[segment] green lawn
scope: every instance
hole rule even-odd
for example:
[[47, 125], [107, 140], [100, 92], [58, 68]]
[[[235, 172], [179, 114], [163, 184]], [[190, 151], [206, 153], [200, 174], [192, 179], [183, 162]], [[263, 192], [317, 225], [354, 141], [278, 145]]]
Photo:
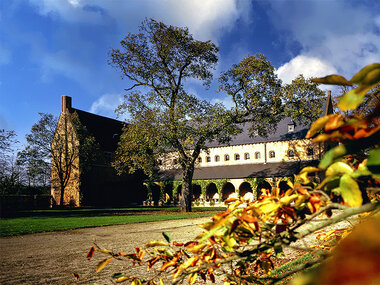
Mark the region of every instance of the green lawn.
[[0, 219], [0, 236], [7, 236], [18, 235], [42, 232], [64, 230], [91, 227], [147, 222], [178, 219], [193, 218], [211, 216], [215, 213], [225, 208], [193, 208], [193, 213], [181, 213], [178, 207], [164, 208], [142, 208], [99, 209], [47, 210], [33, 211], [29, 211], [21, 213], [22, 217], [6, 218]]

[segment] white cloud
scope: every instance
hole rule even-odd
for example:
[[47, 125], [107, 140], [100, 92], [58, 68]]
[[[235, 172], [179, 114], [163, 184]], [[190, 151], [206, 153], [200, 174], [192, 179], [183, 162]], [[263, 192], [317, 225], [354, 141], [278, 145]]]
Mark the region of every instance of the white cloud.
[[380, 56], [379, 14], [380, 2], [374, 2], [372, 6], [361, 2], [343, 1], [322, 1], [312, 0], [308, 1], [271, 1], [271, 9], [268, 14], [274, 25], [279, 31], [287, 34], [300, 45], [300, 49], [294, 58], [277, 69], [278, 74], [285, 82], [289, 82], [293, 77], [302, 72], [305, 76], [323, 76], [333, 73], [337, 73], [349, 78], [362, 67], [370, 63], [379, 62]]
[[336, 73], [336, 69], [329, 63], [319, 59], [315, 57], [310, 57], [302, 55], [299, 55], [283, 65], [279, 67], [276, 71], [277, 75], [283, 82], [287, 83], [291, 83], [292, 80], [296, 78], [299, 74], [303, 74], [305, 78], [315, 77], [319, 77], [334, 73]]
[[[123, 95], [121, 94], [104, 94], [94, 102], [92, 104], [90, 108], [90, 112], [93, 113], [104, 116], [114, 118], [116, 118], [116, 115], [115, 110], [119, 105], [123, 103]], [[122, 120], [126, 118], [118, 118]]]
[[57, 16], [61, 17], [65, 21], [77, 23], [96, 23], [101, 24], [110, 17], [117, 22], [122, 33], [134, 31], [144, 18], [153, 18], [172, 25], [189, 27], [190, 32], [197, 38], [204, 40], [217, 40], [220, 31], [231, 28], [235, 21], [241, 18], [248, 21], [248, 17], [250, 1], [226, 0], [148, 0], [114, 1], [92, 0], [28, 0], [38, 8], [38, 12], [42, 15]]
[[220, 103], [222, 104], [228, 109], [234, 108], [235, 106], [231, 96], [225, 96], [221, 98], [215, 98], [211, 100], [212, 105], [213, 104]]

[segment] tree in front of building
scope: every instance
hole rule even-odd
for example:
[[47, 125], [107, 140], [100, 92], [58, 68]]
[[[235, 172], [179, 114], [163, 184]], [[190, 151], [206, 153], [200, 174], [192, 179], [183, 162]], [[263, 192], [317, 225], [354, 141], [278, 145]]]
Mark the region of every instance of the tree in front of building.
[[126, 97], [126, 102], [117, 108], [120, 113], [128, 112], [130, 116], [129, 124], [122, 135], [113, 165], [120, 171], [132, 172], [138, 168], [142, 168], [149, 174], [153, 174], [160, 157], [167, 152], [176, 152], [176, 161], [182, 171], [182, 184], [181, 207], [182, 211], [191, 211], [191, 187], [195, 164], [201, 151], [207, 149], [207, 142], [212, 141], [227, 142], [234, 136], [241, 132], [241, 123], [250, 123], [252, 134], [256, 131], [261, 135], [266, 135], [274, 129], [283, 115], [287, 98], [281, 95], [281, 83], [275, 74], [273, 66], [263, 55], [248, 56], [220, 76], [220, 91], [231, 95], [235, 108], [227, 109], [221, 104], [213, 104], [197, 97], [186, 89], [185, 83], [191, 80], [198, 80], [208, 87], [213, 77], [212, 72], [216, 65], [218, 48], [212, 42], [195, 40], [186, 28], [173, 27], [154, 20], [145, 20], [140, 28], [140, 33], [127, 35], [121, 42], [122, 50], [114, 49], [110, 52], [110, 64], [121, 71], [123, 77], [127, 78], [132, 84]]
[[69, 182], [74, 176], [80, 175], [79, 168], [85, 169], [91, 160], [97, 158], [98, 149], [94, 138], [88, 135], [86, 131], [81, 124], [77, 114], [68, 112], [62, 114], [59, 120], [51, 114], [44, 113], [40, 113], [41, 117], [37, 123], [32, 126], [31, 131], [26, 137], [28, 144], [24, 150], [19, 153], [19, 159], [26, 166], [27, 172], [30, 177], [35, 177], [42, 173], [45, 175], [47, 169], [51, 169], [51, 183], [59, 189], [60, 201], [59, 203], [62, 207], [65, 203], [65, 190]]

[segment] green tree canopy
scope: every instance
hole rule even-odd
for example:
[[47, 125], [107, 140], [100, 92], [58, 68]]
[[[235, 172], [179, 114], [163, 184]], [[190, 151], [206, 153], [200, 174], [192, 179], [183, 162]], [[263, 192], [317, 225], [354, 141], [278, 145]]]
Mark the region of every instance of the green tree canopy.
[[[127, 35], [121, 42], [122, 49], [111, 49], [109, 64], [121, 71], [122, 76], [130, 80], [131, 86], [125, 90], [131, 92], [125, 96], [126, 100], [118, 109], [119, 113], [129, 112], [129, 125], [122, 136], [114, 165], [120, 171], [133, 171], [137, 168], [142, 168], [151, 175], [152, 171], [162, 153], [176, 152], [183, 175], [181, 209], [191, 211], [191, 185], [195, 164], [201, 150], [207, 150], [207, 142], [212, 141], [227, 142], [241, 131], [241, 123], [251, 123], [251, 133], [258, 133], [264, 136], [273, 131], [284, 113], [284, 104], [289, 100], [282, 95], [281, 81], [277, 77], [271, 64], [263, 55], [248, 56], [220, 76], [220, 92], [224, 92], [231, 96], [235, 107], [229, 111], [221, 104], [212, 104], [195, 96], [186, 90], [184, 82], [190, 79], [198, 79], [208, 87], [213, 77], [212, 71], [216, 66], [218, 49], [212, 42], [195, 40], [186, 28], [173, 27], [154, 20], [147, 20], [142, 23], [139, 33]], [[291, 97], [294, 101], [303, 96]]]

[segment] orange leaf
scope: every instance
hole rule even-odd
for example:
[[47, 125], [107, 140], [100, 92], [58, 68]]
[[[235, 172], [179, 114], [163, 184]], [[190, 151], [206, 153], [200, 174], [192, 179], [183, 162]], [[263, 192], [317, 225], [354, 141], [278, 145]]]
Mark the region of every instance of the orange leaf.
[[184, 245], [184, 243], [180, 243], [175, 241], [173, 243], [174, 246], [179, 246], [179, 247]]
[[335, 115], [329, 119], [326, 123], [324, 128], [326, 132], [327, 131], [330, 131], [338, 128], [344, 125], [343, 116], [342, 114], [338, 114], [340, 115]]
[[87, 259], [91, 260], [90, 259], [92, 258], [95, 251], [95, 247], [93, 247], [95, 246], [91, 247], [87, 255]]

